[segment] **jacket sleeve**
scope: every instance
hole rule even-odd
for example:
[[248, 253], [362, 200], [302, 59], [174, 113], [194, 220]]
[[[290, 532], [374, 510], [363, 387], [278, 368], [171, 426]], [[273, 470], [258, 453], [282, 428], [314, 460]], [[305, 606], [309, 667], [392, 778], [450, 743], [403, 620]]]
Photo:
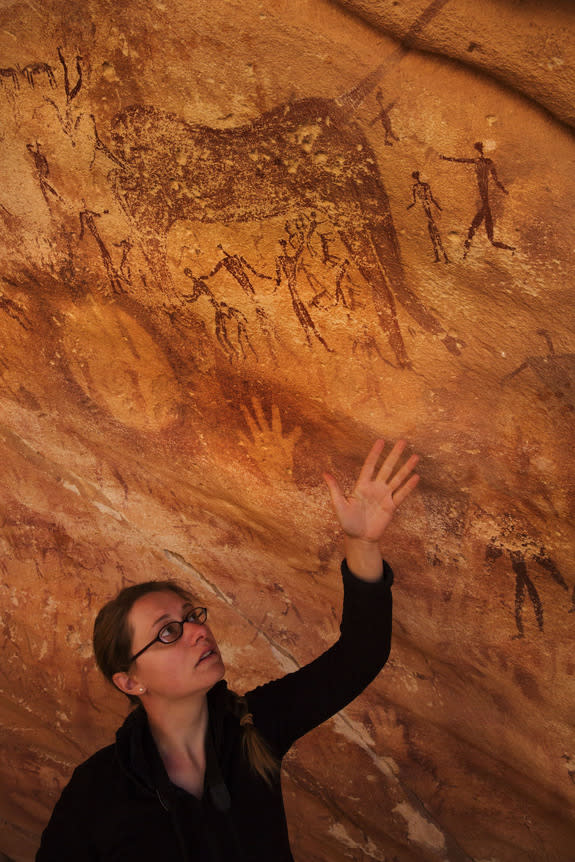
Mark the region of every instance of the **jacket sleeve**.
[[385, 562], [382, 578], [374, 583], [361, 580], [351, 573], [344, 559], [341, 567], [344, 587], [344, 597], [339, 639], [334, 645], [312, 662], [293, 673], [254, 689], [246, 695], [250, 711], [254, 718], [254, 723], [279, 757], [283, 757], [294, 741], [346, 706], [374, 679], [386, 662], [390, 652], [392, 620], [392, 592], [393, 574], [391, 569]]
[[54, 809], [51, 817], [42, 835], [41, 844], [34, 862], [89, 862], [97, 862], [99, 856], [86, 830], [83, 826], [83, 820], [75, 802], [76, 794], [74, 776], [64, 789]]

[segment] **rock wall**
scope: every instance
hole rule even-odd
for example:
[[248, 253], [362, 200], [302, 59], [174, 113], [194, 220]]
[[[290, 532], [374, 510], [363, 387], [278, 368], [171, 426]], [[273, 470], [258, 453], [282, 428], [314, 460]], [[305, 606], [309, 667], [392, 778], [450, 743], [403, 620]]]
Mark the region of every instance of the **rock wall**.
[[573, 256], [575, 25], [571, 3], [500, 0], [370, 0], [162, 0], [3, 2], [0, 12], [0, 424], [1, 464], [0, 852], [12, 860], [32, 860], [48, 816], [74, 765], [110, 740], [127, 707], [99, 678], [91, 656], [91, 629], [97, 608], [121, 586], [156, 575], [186, 578], [209, 608], [237, 691], [298, 667], [327, 647], [337, 635], [341, 593], [338, 572], [341, 545], [320, 473], [328, 468], [348, 483], [375, 436], [406, 437], [422, 457], [422, 482], [392, 529], [384, 552], [396, 570], [394, 643], [389, 665], [374, 684], [342, 714], [298, 744], [283, 775], [295, 858], [300, 862], [463, 860], [568, 862], [574, 853], [573, 637], [575, 488], [572, 465], [575, 363]]

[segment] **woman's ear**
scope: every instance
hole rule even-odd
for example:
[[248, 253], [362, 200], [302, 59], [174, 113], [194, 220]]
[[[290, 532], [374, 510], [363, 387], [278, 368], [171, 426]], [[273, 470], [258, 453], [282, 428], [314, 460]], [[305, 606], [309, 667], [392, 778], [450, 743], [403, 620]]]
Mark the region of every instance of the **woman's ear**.
[[112, 678], [114, 684], [122, 693], [132, 696], [138, 696], [144, 693], [145, 689], [131, 676], [125, 672], [117, 672]]

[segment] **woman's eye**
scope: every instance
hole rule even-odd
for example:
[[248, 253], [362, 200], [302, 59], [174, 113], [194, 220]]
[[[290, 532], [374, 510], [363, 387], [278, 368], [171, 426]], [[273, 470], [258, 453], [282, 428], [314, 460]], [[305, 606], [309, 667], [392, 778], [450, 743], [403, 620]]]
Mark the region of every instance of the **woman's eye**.
[[174, 621], [165, 625], [161, 630], [159, 634], [160, 638], [164, 642], [170, 642], [178, 638], [181, 630], [180, 623]]
[[186, 619], [189, 622], [197, 622], [201, 615], [201, 611], [197, 609], [193, 609], [187, 614]]

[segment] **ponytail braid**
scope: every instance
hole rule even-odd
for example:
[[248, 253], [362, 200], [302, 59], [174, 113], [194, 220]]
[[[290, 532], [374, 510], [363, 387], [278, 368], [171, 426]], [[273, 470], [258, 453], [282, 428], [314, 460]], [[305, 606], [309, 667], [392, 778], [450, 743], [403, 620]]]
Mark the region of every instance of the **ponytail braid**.
[[249, 712], [246, 698], [235, 695], [235, 712], [239, 719], [242, 730], [242, 747], [245, 755], [252, 769], [256, 773], [270, 786], [279, 774], [280, 764], [278, 759], [272, 752], [269, 746], [254, 724], [253, 715]]

